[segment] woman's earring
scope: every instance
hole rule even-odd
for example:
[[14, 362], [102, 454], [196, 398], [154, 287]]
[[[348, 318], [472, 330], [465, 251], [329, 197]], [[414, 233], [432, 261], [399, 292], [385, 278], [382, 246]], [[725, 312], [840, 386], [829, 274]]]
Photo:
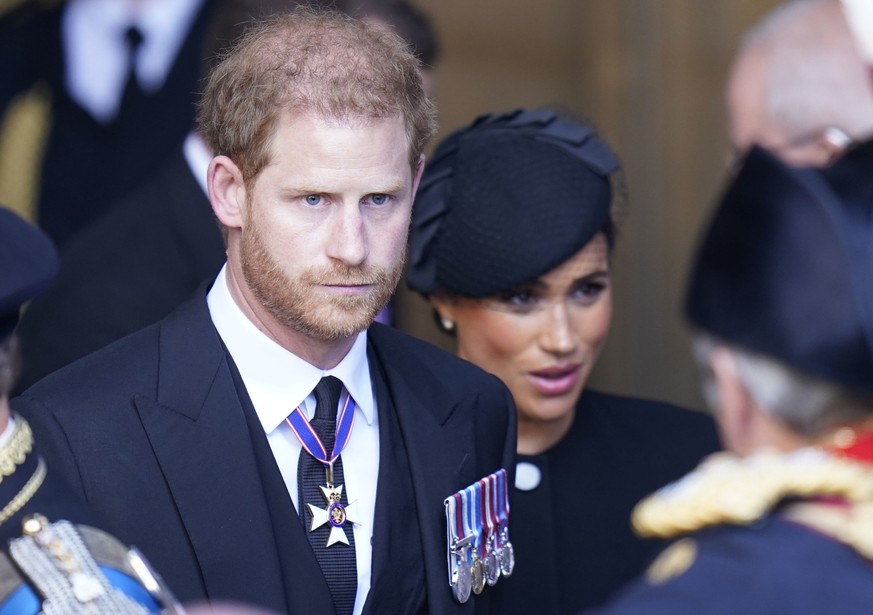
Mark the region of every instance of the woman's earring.
[[440, 323], [442, 327], [445, 331], [450, 332], [455, 329], [455, 322], [447, 318], [440, 318]]

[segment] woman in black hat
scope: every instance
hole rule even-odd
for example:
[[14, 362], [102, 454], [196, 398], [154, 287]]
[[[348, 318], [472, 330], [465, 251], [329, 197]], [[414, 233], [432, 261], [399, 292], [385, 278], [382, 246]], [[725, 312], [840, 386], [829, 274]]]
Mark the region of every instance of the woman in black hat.
[[430, 299], [441, 327], [457, 336], [459, 355], [501, 378], [511, 391], [518, 410], [518, 467], [511, 516], [511, 532], [517, 560], [514, 575], [503, 584], [505, 613], [571, 612], [603, 602], [618, 586], [641, 572], [656, 546], [633, 537], [628, 520], [633, 506], [641, 497], [686, 472], [719, 445], [709, 418], [664, 404], [603, 394], [584, 389], [605, 339], [611, 318], [611, 253], [615, 237], [614, 213], [620, 165], [615, 156], [590, 128], [545, 109], [484, 116], [442, 141], [423, 177], [413, 212], [408, 285]]

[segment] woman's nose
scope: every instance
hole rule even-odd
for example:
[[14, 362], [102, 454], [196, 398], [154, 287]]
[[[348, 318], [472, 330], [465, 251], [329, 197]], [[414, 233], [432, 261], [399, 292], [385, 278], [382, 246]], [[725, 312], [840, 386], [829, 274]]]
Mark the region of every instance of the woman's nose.
[[564, 301], [558, 301], [547, 310], [547, 317], [544, 322], [544, 328], [541, 338], [541, 344], [544, 350], [557, 354], [567, 354], [575, 350], [576, 342], [574, 329], [570, 314]]

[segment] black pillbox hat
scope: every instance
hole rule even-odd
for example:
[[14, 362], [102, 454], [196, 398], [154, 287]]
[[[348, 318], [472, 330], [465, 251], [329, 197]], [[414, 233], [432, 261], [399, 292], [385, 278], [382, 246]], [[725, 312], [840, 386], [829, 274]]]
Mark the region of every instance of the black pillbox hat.
[[620, 167], [616, 157], [589, 127], [560, 117], [552, 110], [521, 111], [481, 116], [473, 124], [451, 134], [439, 145], [426, 169], [414, 204], [410, 237], [411, 247], [407, 283], [413, 289], [426, 295], [442, 290], [468, 297], [486, 297], [518, 286], [554, 269], [586, 245], [609, 219], [612, 200], [609, 175]]

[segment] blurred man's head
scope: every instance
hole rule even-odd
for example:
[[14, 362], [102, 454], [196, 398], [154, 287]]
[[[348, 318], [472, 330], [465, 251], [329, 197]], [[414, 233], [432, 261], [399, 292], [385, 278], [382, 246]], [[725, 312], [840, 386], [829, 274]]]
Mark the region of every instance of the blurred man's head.
[[873, 289], [870, 285], [873, 256], [873, 144], [865, 144], [825, 170], [797, 169], [785, 164], [763, 149], [753, 148], [727, 190], [699, 249], [690, 282], [686, 305], [689, 320], [702, 335], [696, 350], [705, 374], [709, 402], [715, 409], [726, 447], [743, 455], [765, 446], [788, 450], [812, 441], [834, 429], [873, 417]]
[[755, 144], [765, 147], [790, 164], [809, 166], [825, 166], [852, 142], [864, 140], [873, 134], [873, 94], [867, 70], [856, 45], [839, 0], [794, 0], [775, 9], [748, 32], [744, 38], [729, 79], [727, 97], [732, 144], [740, 154]]

